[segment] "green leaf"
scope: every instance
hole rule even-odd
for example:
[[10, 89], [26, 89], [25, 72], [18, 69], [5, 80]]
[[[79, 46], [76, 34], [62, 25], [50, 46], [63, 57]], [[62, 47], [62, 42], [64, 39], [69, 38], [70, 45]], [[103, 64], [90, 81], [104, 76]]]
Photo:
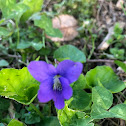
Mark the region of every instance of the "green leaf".
[[68, 123], [69, 125], [69, 121], [70, 122], [72, 117], [75, 115], [76, 111], [73, 110], [68, 108], [68, 107], [67, 103], [64, 108], [62, 110], [58, 110], [58, 114], [57, 112], [58, 116], [58, 118], [60, 122], [60, 124], [64, 126], [64, 124]]
[[111, 93], [106, 89], [102, 87], [97, 86], [93, 88], [92, 91], [92, 96], [93, 104], [91, 113], [91, 117], [94, 119], [112, 118], [120, 118], [126, 120], [126, 104], [119, 104], [113, 107], [109, 110], [107, 110], [111, 107], [112, 103], [112, 98], [113, 98]]
[[3, 17], [7, 19], [15, 19], [18, 23], [20, 19], [20, 18], [24, 12], [26, 12], [27, 9], [28, 11], [28, 6], [27, 6], [21, 2], [17, 3], [16, 4], [16, 0], [3, 0], [5, 1], [1, 0], [0, 1], [0, 8], [2, 11]]
[[26, 107], [26, 108], [28, 112], [29, 113], [25, 113], [24, 116], [26, 125], [27, 124], [35, 124], [40, 122], [40, 116], [33, 108], [33, 106], [37, 109], [39, 110], [39, 105], [38, 104], [35, 106], [32, 104], [31, 103], [29, 107]]
[[88, 72], [87, 73], [85, 77], [86, 77], [86, 80], [88, 85], [93, 87], [96, 86], [97, 86], [101, 83], [102, 85], [113, 93], [116, 93], [122, 91], [125, 87], [125, 85], [123, 81], [119, 80], [119, 78], [109, 66], [97, 66], [97, 67], [93, 69]]
[[116, 64], [124, 70], [125, 73], [126, 71], [126, 64], [118, 60], [113, 61], [116, 63], [114, 64]]
[[108, 111], [100, 107], [101, 106], [93, 105], [92, 108], [91, 116], [93, 119], [97, 119], [110, 118], [119, 118], [125, 120], [126, 120], [126, 104], [119, 104], [113, 107]]
[[94, 124], [90, 122], [93, 121], [89, 116], [84, 116], [87, 115], [83, 112], [77, 110], [73, 110], [69, 108], [68, 109], [68, 105], [69, 105], [71, 101], [70, 100], [66, 102], [64, 103], [66, 103], [64, 109], [58, 110], [58, 111], [57, 115], [58, 113], [58, 118], [60, 122], [61, 125], [64, 126], [94, 126]]
[[0, 25], [5, 22], [5, 19], [0, 19]]
[[17, 49], [25, 49], [30, 47], [31, 46], [31, 42], [22, 42], [18, 44]]
[[105, 109], [109, 109], [111, 106], [113, 102], [113, 96], [111, 92], [105, 88], [103, 87], [97, 86], [93, 88], [92, 89], [92, 98], [93, 104], [97, 105]]
[[[0, 0], [0, 9], [4, 10], [6, 5], [6, 7], [7, 7], [11, 6], [16, 3], [16, 0]], [[8, 11], [8, 10], [7, 9], [7, 11]]]
[[17, 49], [25, 49], [30, 47], [31, 45], [36, 51], [37, 49], [37, 51], [41, 49], [43, 45], [40, 41], [40, 43], [32, 42], [22, 42], [18, 44]]
[[51, 48], [46, 47], [44, 48], [45, 47], [41, 48], [40, 52], [39, 50], [40, 55], [49, 55], [51, 51]]
[[24, 67], [24, 68], [19, 70], [17, 69], [4, 69], [0, 71], [0, 83], [1, 81], [0, 88], [0, 95], [4, 96], [11, 99], [15, 100], [20, 103], [27, 105], [29, 104], [36, 98], [38, 89], [39, 89], [39, 83], [32, 77], [28, 71], [28, 69]]
[[10, 105], [10, 101], [9, 100], [4, 98], [0, 98], [0, 111], [3, 110], [8, 110], [8, 109]]
[[0, 126], [6, 126], [2, 123], [0, 123]]
[[43, 3], [43, 0], [23, 0], [23, 3], [29, 7], [29, 9], [22, 15], [21, 20], [21, 21], [25, 21], [33, 14], [37, 12], [41, 11]]
[[0, 60], [0, 67], [7, 66], [10, 64], [5, 60]]
[[9, 16], [8, 14], [7, 19], [15, 19], [18, 23], [23, 13], [27, 11], [26, 10], [29, 8], [25, 5], [26, 4], [20, 3], [13, 5], [11, 9], [10, 8]]
[[9, 30], [8, 32], [8, 29], [4, 27], [0, 27], [0, 37], [4, 37], [9, 36], [10, 32]]
[[72, 84], [73, 91], [74, 90], [76, 90], [85, 89], [86, 85], [86, 80], [83, 74], [81, 74], [77, 81]]
[[15, 119], [12, 119], [8, 125], [6, 126], [26, 126], [26, 125], [19, 121]]
[[47, 35], [53, 37], [58, 37], [62, 38], [62, 34], [60, 30], [58, 29], [53, 28], [52, 24], [52, 20], [44, 14], [42, 15], [38, 15], [34, 16], [34, 25], [40, 27], [42, 29], [44, 29]]
[[26, 113], [24, 114], [25, 116], [25, 123], [28, 124], [34, 124], [40, 122], [40, 116], [36, 113], [28, 112], [30, 113]]
[[117, 34], [122, 34], [123, 30], [120, 26], [119, 22], [118, 24], [117, 22], [114, 26], [114, 33]]
[[4, 54], [8, 54], [8, 48], [4, 46], [1, 44], [0, 45], [0, 52], [2, 52]]
[[110, 109], [109, 112], [113, 113], [114, 115], [114, 117], [119, 118], [126, 120], [126, 104], [119, 104], [115, 106]]
[[123, 49], [119, 49], [115, 47], [116, 48], [110, 48], [111, 55], [112, 53], [116, 59], [124, 60], [124, 58], [125, 50]]
[[90, 96], [87, 94], [89, 93], [87, 93], [83, 90], [73, 90], [73, 97], [72, 95], [73, 99], [72, 101], [69, 105], [69, 108], [76, 110], [84, 110], [89, 104], [91, 100]]
[[57, 118], [58, 117], [53, 117], [49, 116], [51, 117], [44, 117], [40, 123], [36, 124], [36, 126], [60, 126], [59, 122]]
[[93, 104], [91, 113], [91, 117], [94, 119], [100, 119], [107, 118], [111, 118], [115, 117], [113, 113], [109, 112], [101, 107], [97, 105]]
[[80, 119], [84, 117], [85, 115], [85, 113], [83, 112], [73, 110], [68, 108], [68, 104], [67, 103], [69, 102], [66, 102], [65, 107], [62, 109], [57, 111], [59, 112], [56, 114], [58, 114], [58, 118], [60, 122], [61, 125], [64, 126], [70, 126], [71, 123], [73, 123], [73, 121], [77, 121], [75, 120]]
[[63, 46], [62, 46], [55, 51], [54, 54], [54, 58], [58, 60], [59, 61], [63, 61], [64, 59], [68, 59], [72, 60], [76, 62], [82, 62], [82, 63], [86, 62], [86, 58], [84, 53], [74, 46], [72, 45], [65, 45]]
[[89, 117], [88, 117], [81, 119], [77, 119], [74, 123], [74, 120], [72, 124], [69, 125], [72, 126], [94, 126], [94, 123], [89, 123], [93, 120]]
[[38, 43], [34, 42], [31, 42], [31, 46], [37, 51], [41, 49], [43, 46], [44, 45], [40, 42]]

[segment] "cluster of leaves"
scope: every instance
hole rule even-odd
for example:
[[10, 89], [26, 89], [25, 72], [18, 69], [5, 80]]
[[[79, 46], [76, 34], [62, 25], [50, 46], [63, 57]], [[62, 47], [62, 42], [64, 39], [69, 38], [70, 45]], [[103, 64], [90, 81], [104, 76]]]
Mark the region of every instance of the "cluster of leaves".
[[[85, 76], [84, 78], [84, 75], [81, 75], [79, 79], [72, 85], [73, 91], [74, 91], [73, 96], [70, 100], [66, 102], [66, 106], [63, 110], [59, 110], [58, 113], [58, 117], [60, 121], [60, 123], [64, 126], [67, 124], [72, 126], [76, 125], [80, 126], [85, 124], [87, 126], [91, 126], [95, 125], [91, 122], [95, 121], [95, 119], [112, 118], [120, 118], [126, 120], [126, 115], [124, 110], [126, 109], [126, 104], [119, 104], [115, 106], [111, 107], [113, 103], [113, 93], [117, 93], [121, 91], [125, 88], [125, 86], [124, 82], [120, 81], [116, 74], [113, 71], [110, 67], [106, 66], [97, 66], [97, 67], [89, 71]], [[88, 89], [91, 91], [91, 94], [83, 90]], [[83, 117], [82, 115], [83, 113]]]
[[[87, 72], [85, 76], [81, 74], [78, 80], [70, 85], [73, 89], [73, 95], [71, 99], [65, 102], [65, 107], [61, 110], [55, 110], [52, 103], [46, 104], [40, 104], [36, 98], [40, 83], [33, 78], [28, 71], [27, 67], [23, 67], [22, 69], [13, 69], [15, 68], [2, 69], [0, 72], [0, 95], [2, 96], [0, 99], [0, 126], [23, 126], [35, 124], [33, 125], [38, 126], [94, 126], [96, 120], [106, 118], [118, 118], [126, 120], [126, 105], [124, 101], [124, 103], [113, 106], [113, 94], [120, 92], [125, 89], [125, 83], [119, 79], [119, 78], [110, 67], [106, 66], [97, 66], [97, 67]], [[49, 48], [45, 43], [45, 34], [52, 37], [62, 37], [61, 32], [57, 29], [53, 28], [51, 19], [44, 13], [40, 12], [43, 4], [43, 0], [0, 0], [0, 9], [2, 13], [2, 17], [0, 21], [0, 41], [1, 39], [0, 48], [0, 67], [5, 67], [14, 64], [13, 56], [19, 59], [15, 61], [20, 63], [13, 66], [20, 68], [22, 64], [27, 66], [27, 61], [32, 60], [38, 60], [44, 58], [48, 63], [48, 56], [50, 56], [58, 61], [62, 61], [68, 59], [77, 62], [86, 63], [86, 57], [84, 53], [73, 45], [67, 45], [61, 46], [57, 49], [54, 48], [59, 45], [57, 44], [49, 43], [53, 48]], [[91, 14], [89, 10], [95, 2], [90, 0], [86, 0], [70, 1], [68, 2], [64, 0], [63, 2], [70, 8], [76, 8], [82, 3], [83, 3], [79, 9], [79, 12], [82, 14], [87, 15]], [[124, 35], [122, 35], [121, 29], [117, 26], [115, 26], [115, 35], [113, 39], [123, 40]], [[126, 65], [119, 61], [115, 61], [115, 63], [123, 68], [126, 73]], [[119, 53], [120, 56], [116, 59], [122, 59], [122, 53], [124, 52]], [[116, 50], [110, 50], [114, 56]], [[94, 37], [92, 38], [93, 44], [96, 37], [92, 35]], [[60, 7], [60, 3], [54, 6], [56, 7]], [[88, 11], [84, 11], [83, 7], [86, 7]], [[81, 15], [81, 18], [86, 18], [84, 17]], [[74, 1], [74, 6], [70, 6], [73, 4]], [[77, 13], [75, 10], [73, 13]], [[92, 54], [88, 57], [90, 58]], [[34, 101], [35, 105], [32, 103]], [[89, 5], [89, 1], [91, 4]]]
[[[79, 78], [76, 82], [71, 85], [73, 89], [73, 95], [71, 99], [67, 101], [66, 100], [66, 105], [64, 109], [60, 110], [57, 110], [57, 115], [61, 125], [65, 126], [68, 125], [74, 126], [75, 125], [81, 126], [82, 125], [93, 126], [94, 124], [95, 119], [112, 118], [117, 117], [115, 118], [120, 118], [126, 120], [126, 112], [123, 110], [126, 110], [126, 104], [122, 103], [111, 107], [113, 103], [113, 93], [117, 93], [125, 89], [125, 85], [124, 82], [120, 81], [119, 78], [110, 67], [106, 66], [98, 66], [90, 71], [84, 76], [82, 73]], [[1, 70], [0, 75], [1, 86], [0, 91], [0, 95], [16, 101], [22, 104], [27, 105], [31, 104], [31, 106], [27, 108], [26, 106], [27, 111], [27, 114], [23, 108], [20, 112], [21, 113], [16, 115], [16, 118], [20, 118], [21, 120], [27, 124], [33, 124], [40, 125], [44, 123], [45, 123], [46, 126], [49, 122], [51, 126], [52, 125], [59, 125], [59, 123], [57, 119], [53, 117], [43, 117], [42, 115], [42, 120], [41, 121], [40, 116], [36, 112], [34, 108], [31, 103], [35, 98], [37, 94], [38, 86], [39, 88], [39, 83], [36, 81], [34, 79], [27, 70], [27, 68], [24, 68], [20, 70], [14, 69], [5, 69]], [[65, 59], [70, 59], [74, 61], [76, 61], [85, 62], [86, 60], [84, 53], [79, 50], [75, 47], [71, 45], [66, 45], [61, 47], [54, 52], [54, 56], [57, 60], [62, 61]], [[14, 124], [15, 120], [12, 120], [9, 125], [13, 122]], [[90, 92], [88, 91], [87, 93], [86, 89], [90, 90]], [[19, 123], [23, 125], [20, 121]], [[66, 53], [61, 53], [61, 52], [65, 52]], [[73, 56], [72, 54], [74, 54], [74, 58]], [[37, 106], [35, 107], [39, 109]], [[50, 122], [47, 121], [50, 120]], [[47, 112], [46, 108], [45, 109]]]
[[[43, 55], [44, 52], [44, 55], [49, 53], [49, 50], [45, 48], [45, 44], [44, 39], [46, 33], [49, 36], [62, 37], [62, 36], [61, 32], [57, 29], [54, 29], [52, 26], [52, 22], [50, 18], [45, 14], [44, 13], [40, 13], [42, 5], [43, 5], [43, 0], [39, 0], [35, 1], [33, 0], [27, 1], [29, 0], [25, 0], [18, 2], [15, 1], [17, 0], [4, 0], [6, 1], [0, 0], [0, 8], [2, 12], [2, 18], [0, 21], [0, 37], [1, 41], [0, 48], [0, 54], [3, 55], [8, 56], [9, 51], [10, 52], [12, 53], [19, 52], [19, 54], [23, 55], [21, 60], [24, 61], [26, 61], [28, 55], [32, 52], [36, 52], [40, 54], [41, 55]], [[11, 59], [9, 64], [5, 59], [0, 59], [0, 66], [8, 66], [12, 61]], [[34, 21], [34, 23], [30, 22], [33, 21]], [[35, 56], [37, 55], [35, 54], [34, 54]], [[27, 20], [27, 24], [26, 22]], [[46, 54], [45, 52], [46, 50]]]
[[116, 23], [114, 27], [114, 33], [111, 39], [108, 40], [108, 43], [113, 45], [115, 47], [111, 48], [110, 47], [110, 52], [112, 55], [112, 56], [114, 59], [125, 60], [126, 54], [124, 48], [126, 48], [125, 35], [124, 33], [123, 35], [123, 29], [119, 27], [121, 26], [118, 26], [121, 24], [117, 23]]
[[[92, 15], [92, 14], [94, 7], [95, 3], [96, 5], [96, 0], [91, 1], [93, 0], [68, 0], [70, 1], [64, 0], [62, 1], [60, 0], [60, 2], [54, 5], [54, 9], [56, 10], [60, 10], [58, 11], [61, 12], [67, 10], [66, 14], [67, 13], [78, 16], [78, 18], [80, 21], [84, 21], [83, 20], [91, 17]], [[79, 13], [79, 15], [77, 15], [75, 14]], [[86, 9], [83, 9], [84, 8]]]

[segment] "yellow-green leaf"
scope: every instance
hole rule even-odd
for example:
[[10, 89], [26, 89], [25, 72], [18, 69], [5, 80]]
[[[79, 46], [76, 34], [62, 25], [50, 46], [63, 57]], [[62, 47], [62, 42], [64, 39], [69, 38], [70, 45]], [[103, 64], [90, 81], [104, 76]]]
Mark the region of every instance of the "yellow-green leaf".
[[25, 0], [22, 2], [30, 8], [22, 15], [21, 19], [22, 21], [26, 21], [31, 15], [37, 12], [41, 11], [43, 3], [43, 0]]
[[39, 88], [39, 82], [34, 79], [30, 74], [26, 67], [22, 68], [24, 69], [19, 69], [21, 70], [10, 68], [12, 69], [4, 69], [0, 71], [0, 95], [4, 96], [11, 99], [15, 100], [20, 103], [27, 105], [31, 103], [37, 95], [37, 92]]

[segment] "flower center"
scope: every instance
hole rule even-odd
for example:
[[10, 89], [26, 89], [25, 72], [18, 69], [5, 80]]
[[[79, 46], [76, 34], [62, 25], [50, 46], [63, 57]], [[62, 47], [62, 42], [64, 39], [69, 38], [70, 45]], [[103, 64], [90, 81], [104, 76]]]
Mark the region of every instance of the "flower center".
[[53, 90], [60, 91], [62, 91], [62, 87], [61, 83], [59, 79], [60, 76], [56, 75], [54, 78]]

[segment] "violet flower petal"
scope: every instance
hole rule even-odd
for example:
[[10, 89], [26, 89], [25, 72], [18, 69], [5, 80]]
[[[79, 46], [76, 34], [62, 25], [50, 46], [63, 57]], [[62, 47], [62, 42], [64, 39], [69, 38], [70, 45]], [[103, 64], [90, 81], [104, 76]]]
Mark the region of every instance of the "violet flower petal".
[[55, 67], [51, 64], [47, 64], [46, 62], [42, 61], [34, 61], [30, 62], [30, 64], [28, 65], [28, 69], [31, 74], [34, 78], [40, 82], [41, 82], [47, 79], [51, 76], [55, 76], [56, 72], [56, 71]]
[[60, 81], [62, 85], [62, 94], [65, 100], [66, 98], [67, 100], [71, 98], [69, 97], [71, 97], [73, 92], [72, 89], [69, 84], [68, 80], [62, 77], [61, 76]]
[[82, 63], [78, 62], [74, 62], [70, 60], [65, 60], [61, 62], [60, 62], [56, 69], [57, 69], [57, 71], [59, 75], [68, 79], [69, 83], [70, 84], [76, 81], [80, 75], [82, 71], [83, 67]]
[[54, 103], [54, 104], [57, 109], [61, 109], [64, 108], [65, 104], [64, 102], [64, 98], [62, 94], [60, 92], [56, 92], [55, 90], [54, 95], [53, 99]]
[[40, 88], [38, 92], [38, 97], [39, 101], [44, 103], [49, 101], [52, 100], [53, 96], [53, 88], [52, 90], [53, 83], [53, 79], [49, 78], [51, 79], [48, 79], [44, 81], [40, 84]]

